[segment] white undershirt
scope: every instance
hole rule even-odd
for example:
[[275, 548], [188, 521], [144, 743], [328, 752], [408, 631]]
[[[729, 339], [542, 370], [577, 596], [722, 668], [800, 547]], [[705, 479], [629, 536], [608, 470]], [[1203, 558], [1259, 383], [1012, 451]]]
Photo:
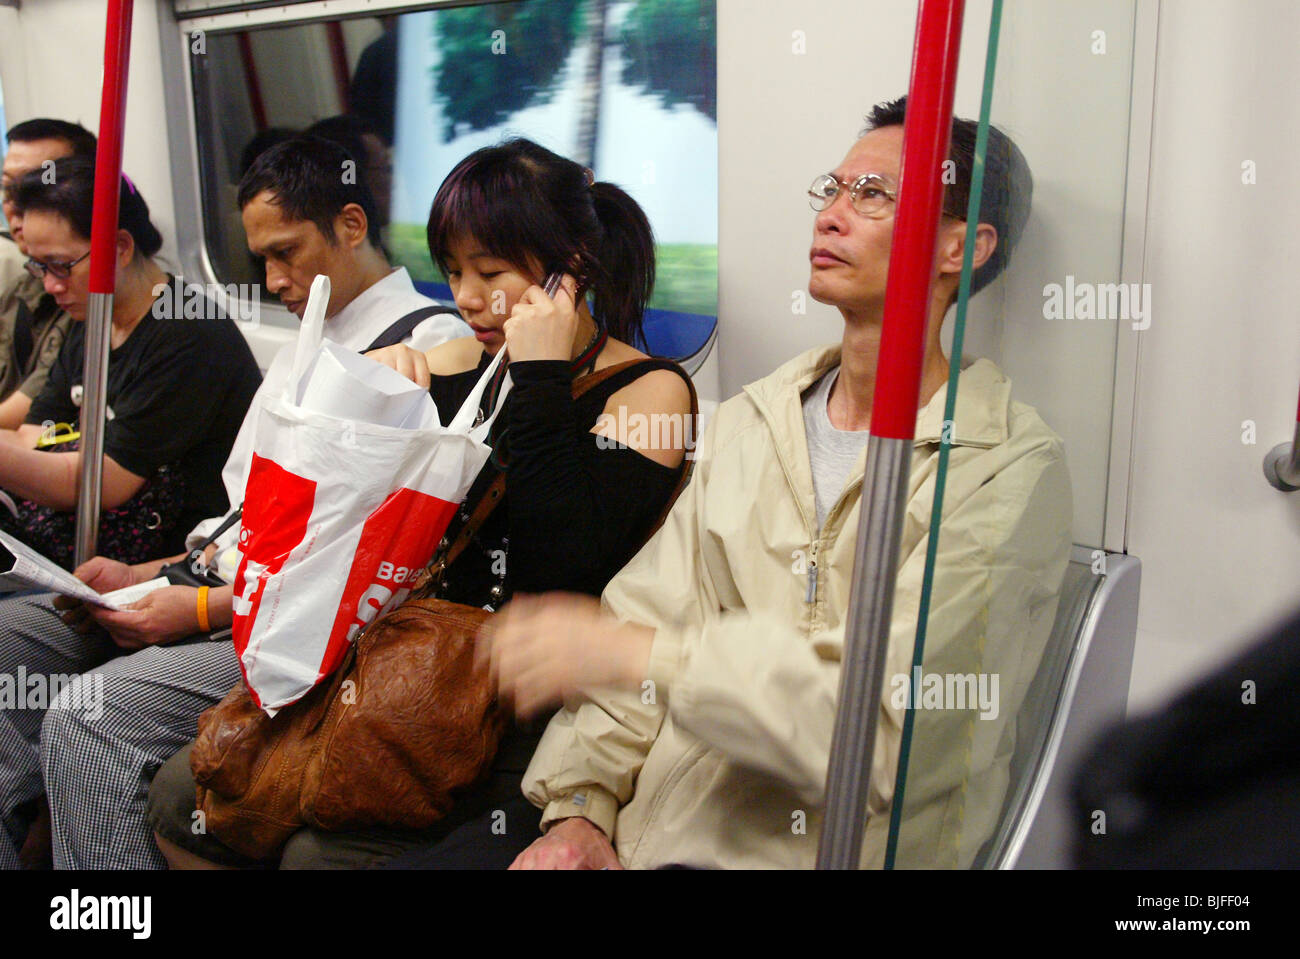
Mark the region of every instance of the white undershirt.
[[835, 428], [828, 417], [828, 403], [839, 369], [837, 365], [803, 394], [802, 408], [814, 490], [818, 529], [823, 528], [827, 516], [842, 492], [847, 479], [869, 438], [869, 430], [846, 431]]

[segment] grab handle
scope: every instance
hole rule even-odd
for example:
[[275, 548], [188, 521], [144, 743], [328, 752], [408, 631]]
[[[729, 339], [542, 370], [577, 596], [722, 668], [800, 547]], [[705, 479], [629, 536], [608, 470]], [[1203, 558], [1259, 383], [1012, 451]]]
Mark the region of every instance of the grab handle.
[[1287, 492], [1292, 492], [1300, 489], [1300, 405], [1298, 405], [1296, 429], [1291, 443], [1284, 443], [1275, 447], [1266, 454], [1263, 466], [1264, 473], [1269, 483], [1277, 489]]

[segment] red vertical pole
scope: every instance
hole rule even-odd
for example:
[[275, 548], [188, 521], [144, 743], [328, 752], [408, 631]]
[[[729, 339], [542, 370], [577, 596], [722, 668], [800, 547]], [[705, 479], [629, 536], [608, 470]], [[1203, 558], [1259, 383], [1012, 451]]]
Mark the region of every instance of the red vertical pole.
[[826, 809], [816, 862], [820, 869], [852, 869], [860, 863], [892, 615], [893, 600], [919, 398], [939, 218], [942, 210], [942, 165], [948, 153], [965, 0], [920, 0], [904, 135], [900, 190], [893, 234], [871, 424], [840, 677], [839, 698], [827, 774]]
[[116, 235], [117, 231], [123, 133], [128, 74], [133, 0], [109, 0], [105, 46], [104, 67], [95, 179], [89, 286], [90, 293], [114, 293]]
[[899, 198], [887, 282], [884, 315], [870, 432], [875, 436], [914, 440], [936, 245], [937, 227], [943, 208], [942, 164], [948, 158], [964, 2], [921, 0], [905, 124]]
[[80, 421], [82, 435], [80, 483], [78, 487], [76, 561], [79, 566], [95, 555], [100, 512], [107, 373], [116, 271], [116, 243], [118, 227], [122, 147], [130, 47], [133, 0], [108, 0], [103, 81], [92, 218], [88, 305], [83, 374], [84, 390]]

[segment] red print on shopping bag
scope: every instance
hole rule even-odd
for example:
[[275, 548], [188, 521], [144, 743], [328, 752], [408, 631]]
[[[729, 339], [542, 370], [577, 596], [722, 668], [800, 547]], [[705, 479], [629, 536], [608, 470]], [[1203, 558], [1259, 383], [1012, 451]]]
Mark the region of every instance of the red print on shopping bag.
[[394, 491], [367, 519], [363, 527], [332, 629], [322, 675], [328, 675], [342, 656], [348, 642], [386, 606], [405, 597], [415, 579], [431, 558], [455, 511], [456, 504], [407, 488]]
[[242, 557], [236, 576], [232, 603], [234, 618], [233, 630], [236, 647], [242, 652], [261, 604], [264, 585], [268, 578], [278, 573], [291, 553], [305, 539], [315, 502], [317, 483], [287, 471], [271, 460], [253, 453], [241, 521], [240, 546]]

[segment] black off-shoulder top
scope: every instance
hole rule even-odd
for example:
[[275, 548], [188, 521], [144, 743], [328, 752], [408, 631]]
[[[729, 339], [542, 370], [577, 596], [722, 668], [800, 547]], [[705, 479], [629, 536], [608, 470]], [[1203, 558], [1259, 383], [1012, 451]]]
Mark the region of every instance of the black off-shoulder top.
[[[445, 573], [439, 597], [471, 605], [500, 607], [516, 591], [531, 593], [560, 590], [597, 595], [641, 547], [685, 467], [668, 468], [628, 447], [601, 440], [591, 431], [611, 395], [651, 370], [670, 369], [686, 377], [685, 371], [669, 360], [652, 360], [618, 373], [574, 401], [570, 365], [565, 361], [525, 361], [510, 363], [513, 387], [492, 430], [491, 443], [506, 472], [506, 494], [473, 540]], [[450, 422], [492, 359], [485, 351], [475, 370], [434, 378], [429, 389], [443, 423]], [[447, 534], [450, 540], [497, 473], [491, 462], [480, 474]]]

